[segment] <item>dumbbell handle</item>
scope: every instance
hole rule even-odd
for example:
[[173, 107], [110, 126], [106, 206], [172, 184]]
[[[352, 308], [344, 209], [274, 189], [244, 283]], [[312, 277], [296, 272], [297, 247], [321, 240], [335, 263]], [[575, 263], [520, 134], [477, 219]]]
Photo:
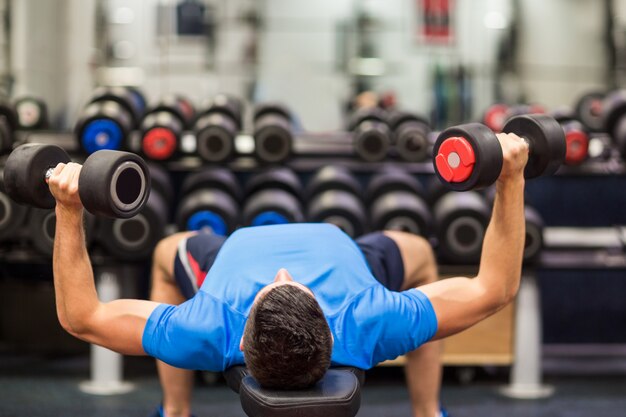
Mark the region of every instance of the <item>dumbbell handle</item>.
[[56, 167], [51, 167], [46, 170], [44, 178], [45, 180], [49, 180], [51, 177]]
[[529, 152], [533, 151], [532, 150], [531, 148], [532, 144], [532, 141], [531, 141], [527, 138], [524, 136], [518, 135], [518, 134], [514, 132], [510, 132], [508, 133], [513, 133], [515, 134], [527, 144], [529, 148]]
[[519, 136], [527, 145], [529, 149], [529, 155], [531, 154], [532, 150], [532, 141], [528, 140], [527, 138], [523, 136]]

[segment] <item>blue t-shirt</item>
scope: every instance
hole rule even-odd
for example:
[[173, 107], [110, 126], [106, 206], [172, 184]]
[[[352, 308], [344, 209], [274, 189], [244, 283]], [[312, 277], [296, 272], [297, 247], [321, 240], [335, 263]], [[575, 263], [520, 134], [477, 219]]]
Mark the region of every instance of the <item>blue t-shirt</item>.
[[385, 360], [391, 359], [415, 349], [432, 338], [437, 329], [437, 320], [432, 306], [425, 294], [415, 289], [402, 292], [389, 291], [377, 281], [370, 271], [365, 258], [356, 243], [335, 226], [323, 224], [292, 224], [244, 228], [232, 234], [221, 248], [198, 293], [192, 298], [179, 306], [159, 305], [147, 320], [143, 335], [143, 347], [146, 353], [178, 368], [220, 371], [245, 362], [239, 347], [245, 324], [255, 296], [259, 290], [272, 282], [280, 268], [286, 268], [295, 281], [302, 283], [312, 290], [327, 319], [334, 338], [332, 364], [368, 369]]

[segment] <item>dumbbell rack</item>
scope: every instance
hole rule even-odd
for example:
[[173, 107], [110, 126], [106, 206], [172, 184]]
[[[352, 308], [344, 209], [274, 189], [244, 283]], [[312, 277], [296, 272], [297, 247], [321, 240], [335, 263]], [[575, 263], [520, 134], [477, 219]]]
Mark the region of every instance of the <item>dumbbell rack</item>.
[[[539, 295], [536, 278], [532, 270], [525, 270], [518, 298], [516, 319], [515, 354], [510, 386], [502, 390], [505, 394], [519, 398], [536, 398], [548, 395], [552, 392], [541, 384], [541, 335]], [[413, 163], [389, 161], [372, 163], [355, 160], [349, 134], [334, 133], [321, 135], [305, 134], [295, 137], [294, 150], [298, 157], [284, 163], [298, 173], [311, 172], [323, 165], [335, 163], [342, 165], [356, 173], [370, 173], [380, 168], [399, 165], [409, 173], [417, 175], [432, 175], [434, 171], [430, 162]], [[102, 394], [120, 392], [133, 388], [121, 380], [121, 356], [94, 348], [92, 352], [92, 380], [82, 386], [86, 391]], [[546, 228], [546, 250], [537, 266], [546, 268], [569, 267], [573, 259], [587, 266], [594, 263], [601, 267], [626, 268], [626, 257], [622, 254], [597, 255], [602, 251], [597, 251], [589, 258], [581, 257], [579, 251], [575, 257], [567, 257], [568, 251], [554, 252], [550, 249], [558, 243], [550, 240], [553, 230]], [[614, 157], [607, 161], [590, 161], [582, 167], [562, 167], [561, 175], [625, 175], [626, 169], [625, 164]], [[231, 170], [241, 172], [252, 172], [260, 166], [251, 156], [254, 144], [251, 136], [241, 135], [236, 140], [236, 148], [241, 156], [228, 164]], [[56, 143], [71, 151], [78, 151], [74, 135], [70, 133], [27, 132], [20, 135], [20, 142]], [[166, 164], [168, 170], [182, 172], [193, 171], [203, 167], [202, 161], [193, 155], [193, 138], [190, 133], [183, 137], [187, 156]], [[119, 294], [120, 271], [103, 270], [99, 275], [98, 291], [109, 297]], [[137, 143], [137, 138], [131, 139], [131, 143]]]
[[[295, 136], [293, 146], [294, 154], [298, 156], [281, 164], [298, 171], [311, 171], [328, 164], [340, 164], [356, 172], [371, 172], [387, 166], [400, 166], [411, 174], [435, 174], [431, 161], [419, 162], [407, 162], [396, 159], [390, 159], [378, 162], [365, 162], [357, 159], [351, 143], [352, 134], [348, 132], [331, 132], [329, 133], [303, 133]], [[611, 153], [604, 158], [594, 158], [579, 166], [562, 166], [557, 175], [626, 175], [626, 163], [620, 159], [617, 150], [613, 149]], [[57, 144], [71, 153], [78, 154], [80, 151], [73, 133], [67, 132], [17, 131], [15, 146], [29, 142]], [[234, 171], [248, 171], [263, 167], [253, 158], [254, 140], [251, 135], [241, 134], [235, 140], [235, 148], [240, 156], [226, 165]], [[200, 168], [205, 164], [195, 153], [195, 138], [193, 132], [184, 132], [182, 140], [183, 157], [165, 163], [169, 170], [191, 170]], [[129, 140], [129, 151], [139, 152], [140, 146], [138, 132], [133, 132]], [[596, 134], [598, 141], [609, 142], [607, 135]], [[428, 137], [433, 144], [439, 132], [432, 132]]]

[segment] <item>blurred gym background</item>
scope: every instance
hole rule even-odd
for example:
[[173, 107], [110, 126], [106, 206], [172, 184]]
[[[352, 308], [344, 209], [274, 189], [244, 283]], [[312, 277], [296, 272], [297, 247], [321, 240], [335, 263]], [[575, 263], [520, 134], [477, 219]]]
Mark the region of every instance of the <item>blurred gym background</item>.
[[[254, 107], [260, 103], [279, 102], [288, 110], [294, 134], [341, 141], [354, 112], [359, 108], [400, 109], [427, 119], [429, 138], [448, 126], [473, 121], [484, 122], [534, 110], [564, 116], [563, 122], [576, 121], [586, 136], [583, 153], [577, 154], [557, 176], [528, 183], [528, 202], [539, 217], [529, 216], [543, 240], [524, 270], [532, 284], [529, 300], [508, 309], [485, 327], [447, 347], [443, 399], [454, 416], [509, 414], [515, 416], [626, 415], [626, 281], [625, 230], [626, 143], [607, 128], [601, 104], [608, 93], [626, 87], [626, 1], [615, 0], [123, 0], [0, 0], [0, 96], [15, 104], [20, 127], [16, 127], [15, 143], [40, 140], [66, 144], [79, 160], [85, 154], [78, 129], [96, 87], [131, 87], [143, 93], [149, 108], [170, 93], [185, 98], [199, 111], [220, 93], [238, 98], [242, 102], [240, 136], [252, 136]], [[56, 321], [50, 265], [52, 229], [44, 242], [37, 236], [49, 224], [34, 212], [20, 216], [22, 223], [8, 229], [0, 222], [0, 416], [81, 414], [96, 415], [146, 415], [161, 399], [151, 359], [125, 358], [123, 371], [101, 376], [89, 360], [89, 347], [65, 334]], [[272, 179], [255, 189], [250, 182], [269, 165], [236, 157], [213, 163], [193, 155], [194, 146], [160, 165], [172, 184], [157, 190], [168, 209], [158, 217], [140, 247], [116, 242], [109, 233], [115, 223], [99, 223], [92, 241], [98, 275], [111, 259], [124, 277], [113, 292], [123, 296], [146, 296], [150, 252], [159, 237], [189, 226], [188, 218], [196, 207], [183, 198], [202, 187], [180, 187], [188, 176], [217, 165], [236, 174], [235, 190], [216, 187], [249, 208], [254, 191], [271, 188]], [[296, 155], [284, 165], [297, 174], [296, 185], [285, 186], [285, 204], [298, 200], [317, 169], [327, 164], [348, 167], [364, 189], [350, 191], [358, 197], [378, 171], [393, 166], [413, 175], [426, 190], [433, 178], [430, 157], [414, 160], [384, 156], [373, 162], [349, 156], [304, 158]], [[409, 415], [409, 404], [400, 367], [392, 363], [369, 372], [360, 415]], [[194, 401], [199, 415], [242, 415], [236, 395], [229, 392], [218, 375], [204, 374]], [[461, 257], [438, 233], [421, 231], [435, 242], [445, 275], [477, 265], [475, 249], [461, 265], [446, 265]], [[132, 393], [108, 397], [90, 396], [78, 387], [85, 380], [122, 386], [120, 377], [135, 384]], [[29, 109], [16, 106], [22, 97], [35, 97], [37, 116], [45, 103], [47, 124], [27, 127]], [[511, 400], [503, 386], [515, 391], [516, 383], [529, 383], [534, 401]], [[433, 196], [406, 186], [435, 212]], [[619, 96], [616, 118], [624, 117], [626, 96]], [[198, 126], [189, 125], [182, 136], [193, 141]], [[362, 220], [363, 231], [378, 228], [370, 218]], [[530, 332], [520, 317], [531, 310]], [[489, 192], [479, 206], [488, 207]], [[488, 216], [481, 207], [477, 218]], [[482, 239], [480, 229], [471, 238]]]

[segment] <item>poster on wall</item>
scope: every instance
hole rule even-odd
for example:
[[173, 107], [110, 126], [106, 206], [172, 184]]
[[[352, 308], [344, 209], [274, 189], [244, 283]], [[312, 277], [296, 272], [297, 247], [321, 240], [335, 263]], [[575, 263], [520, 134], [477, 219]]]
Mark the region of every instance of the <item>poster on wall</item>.
[[454, 4], [454, 0], [417, 0], [418, 26], [418, 35], [420, 40], [425, 43], [438, 44], [448, 44], [454, 42], [454, 33], [452, 25]]

